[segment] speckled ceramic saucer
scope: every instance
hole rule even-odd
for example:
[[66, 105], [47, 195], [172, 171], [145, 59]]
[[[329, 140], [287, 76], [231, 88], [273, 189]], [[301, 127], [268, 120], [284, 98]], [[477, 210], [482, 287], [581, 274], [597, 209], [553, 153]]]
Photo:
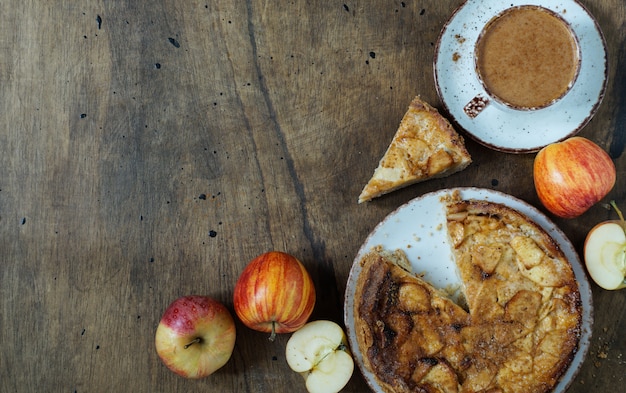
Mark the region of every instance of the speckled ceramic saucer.
[[[576, 0], [539, 1], [535, 0], [467, 0], [453, 14], [444, 27], [437, 42], [434, 69], [437, 91], [451, 119], [479, 143], [496, 150], [514, 153], [525, 153], [536, 152], [546, 145], [572, 136], [585, 126], [595, 113], [604, 95], [607, 78], [606, 44], [602, 32], [592, 15]], [[480, 34], [489, 21], [509, 8], [523, 5], [537, 5], [552, 11], [569, 25], [578, 43], [580, 59], [578, 75], [568, 93], [551, 105], [538, 110], [522, 110], [514, 109], [491, 98], [481, 83], [476, 69], [474, 55], [475, 46]]]

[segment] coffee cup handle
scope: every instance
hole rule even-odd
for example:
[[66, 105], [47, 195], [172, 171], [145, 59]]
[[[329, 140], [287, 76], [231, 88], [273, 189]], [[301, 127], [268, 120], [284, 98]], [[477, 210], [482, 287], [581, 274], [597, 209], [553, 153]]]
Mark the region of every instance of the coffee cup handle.
[[483, 96], [479, 93], [466, 104], [463, 109], [465, 114], [472, 119], [476, 117], [487, 107], [490, 102], [489, 98]]

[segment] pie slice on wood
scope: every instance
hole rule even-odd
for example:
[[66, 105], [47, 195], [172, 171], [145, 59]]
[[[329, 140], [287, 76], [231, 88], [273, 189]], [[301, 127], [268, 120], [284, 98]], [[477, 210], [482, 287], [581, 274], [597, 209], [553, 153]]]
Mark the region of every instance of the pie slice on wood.
[[409, 392], [482, 392], [541, 393], [551, 391], [569, 366], [578, 347], [582, 319], [580, 295], [572, 268], [562, 252], [547, 233], [524, 215], [506, 206], [490, 202], [449, 198], [446, 202], [447, 224], [441, 230], [447, 230], [466, 304], [462, 307], [451, 300], [447, 295], [410, 271], [410, 264], [401, 250], [391, 251], [376, 247], [360, 259], [361, 271], [356, 281], [354, 308], [354, 328], [358, 346], [363, 356], [363, 366], [372, 373], [383, 390], [388, 393]]
[[444, 177], [464, 169], [471, 163], [471, 158], [465, 147], [463, 138], [454, 129], [448, 120], [426, 102], [416, 96], [410, 104], [389, 147], [380, 161], [372, 177], [362, 191], [358, 199], [359, 203], [365, 202], [403, 187], [422, 181], [438, 177]]

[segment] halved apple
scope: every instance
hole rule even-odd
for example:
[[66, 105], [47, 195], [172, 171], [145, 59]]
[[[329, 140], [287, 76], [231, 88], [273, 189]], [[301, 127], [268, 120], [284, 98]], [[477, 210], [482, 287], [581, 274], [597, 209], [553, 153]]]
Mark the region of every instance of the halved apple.
[[319, 320], [308, 323], [292, 334], [286, 345], [286, 356], [287, 362], [291, 369], [299, 373], [304, 377], [308, 393], [329, 393], [338, 392], [349, 382], [354, 370], [354, 363], [347, 342], [346, 336], [342, 328], [334, 322], [326, 320]]
[[626, 223], [620, 211], [613, 201], [611, 203], [618, 213], [620, 220], [612, 220], [603, 222], [598, 224], [590, 230], [585, 240], [584, 247], [584, 258], [587, 269], [592, 279], [601, 287], [608, 290], [613, 290], [626, 288]]

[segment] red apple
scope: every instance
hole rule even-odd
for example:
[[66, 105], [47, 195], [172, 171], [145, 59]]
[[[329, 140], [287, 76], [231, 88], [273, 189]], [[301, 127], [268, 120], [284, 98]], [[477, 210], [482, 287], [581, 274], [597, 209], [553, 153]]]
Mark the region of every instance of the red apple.
[[591, 229], [587, 235], [584, 245], [584, 261], [591, 278], [601, 287], [608, 290], [614, 290], [626, 288], [626, 223], [621, 212], [617, 207], [613, 200], [611, 203], [619, 215], [620, 220], [609, 220], [598, 224]]
[[165, 311], [156, 330], [155, 344], [158, 355], [169, 369], [185, 378], [196, 379], [206, 377], [222, 367], [230, 358], [234, 348], [236, 334], [234, 320], [226, 307], [214, 299], [204, 296], [186, 296], [175, 300]]
[[543, 205], [553, 214], [562, 218], [571, 218], [578, 217], [603, 198], [612, 190], [616, 180], [616, 171], [614, 163], [606, 152], [600, 147], [591, 141], [582, 137], [572, 137], [561, 142], [550, 144], [539, 151], [534, 160], [534, 183], [539, 198]]
[[270, 340], [275, 340], [275, 333], [289, 333], [295, 331], [304, 325], [312, 313], [316, 301], [314, 284], [303, 264], [298, 259], [291, 255], [283, 252], [272, 251], [263, 254], [252, 260], [242, 272], [235, 286], [234, 293], [234, 306], [236, 314], [247, 327], [258, 331], [271, 333]]

